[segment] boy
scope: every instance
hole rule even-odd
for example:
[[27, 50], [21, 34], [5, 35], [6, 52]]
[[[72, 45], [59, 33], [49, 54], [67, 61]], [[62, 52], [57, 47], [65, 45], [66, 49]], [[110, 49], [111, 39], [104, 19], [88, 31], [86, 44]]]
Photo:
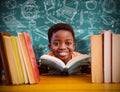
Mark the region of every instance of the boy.
[[[58, 23], [56, 24], [55, 24], [48, 29], [48, 36], [49, 44], [48, 46], [51, 51], [48, 55], [56, 57], [62, 60], [65, 64], [74, 57], [78, 56], [78, 55], [82, 56], [84, 54], [79, 53], [74, 51], [75, 47], [75, 37], [73, 29], [70, 25], [63, 23]], [[43, 68], [45, 68], [45, 66], [40, 66]], [[39, 71], [42, 72], [44, 71]], [[43, 70], [42, 68], [41, 70]]]
[[74, 51], [75, 45], [75, 38], [73, 29], [70, 25], [63, 23], [60, 23], [53, 25], [48, 31], [49, 47], [49, 48], [52, 52], [49, 53], [49, 55], [54, 56], [62, 60], [65, 64], [71, 59], [76, 56], [81, 55], [83, 54]]

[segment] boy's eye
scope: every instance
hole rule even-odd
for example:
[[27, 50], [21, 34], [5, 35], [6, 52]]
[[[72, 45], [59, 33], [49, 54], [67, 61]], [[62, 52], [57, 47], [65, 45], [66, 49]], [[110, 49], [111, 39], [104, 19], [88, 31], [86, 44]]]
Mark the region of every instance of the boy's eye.
[[[56, 46], [60, 46], [62, 43], [58, 41], [56, 41], [52, 43], [54, 44], [52, 45]], [[66, 46], [69, 46], [73, 43], [70, 41], [68, 41], [64, 43]]]
[[72, 42], [66, 42], [67, 47], [68, 46], [72, 44]]
[[59, 44], [59, 42], [54, 42], [53, 44], [54, 46], [58, 46]]

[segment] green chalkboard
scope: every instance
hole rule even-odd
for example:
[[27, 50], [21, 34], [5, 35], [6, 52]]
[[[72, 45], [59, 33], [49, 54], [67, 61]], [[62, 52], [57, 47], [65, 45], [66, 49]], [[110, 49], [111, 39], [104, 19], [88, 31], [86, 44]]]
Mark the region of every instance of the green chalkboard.
[[17, 35], [17, 32], [22, 32], [26, 31], [30, 33], [33, 44], [33, 45], [37, 59], [38, 60], [41, 55], [49, 52], [48, 46], [48, 42], [47, 33], [49, 27], [54, 24], [60, 22], [67, 23], [71, 25], [74, 28], [76, 40], [76, 46], [75, 50], [79, 52], [89, 54], [90, 52], [90, 34], [99, 34], [103, 29], [107, 30], [111, 30], [115, 33], [120, 33], [120, 0], [0, 0], [0, 31], [4, 31], [9, 32], [13, 35]]

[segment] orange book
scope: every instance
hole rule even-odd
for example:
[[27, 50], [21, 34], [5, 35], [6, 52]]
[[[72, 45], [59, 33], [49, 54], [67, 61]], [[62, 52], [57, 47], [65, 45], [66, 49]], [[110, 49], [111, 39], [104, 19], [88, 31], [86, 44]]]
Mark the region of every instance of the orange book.
[[91, 52], [91, 70], [92, 82], [95, 83], [103, 83], [103, 38], [102, 34], [98, 35], [91, 35], [90, 38], [90, 42], [91, 46], [90, 44], [91, 48], [90, 46]]
[[1, 58], [0, 62], [0, 66], [1, 72], [0, 70], [1, 76], [2, 78], [2, 70], [4, 70], [5, 82], [5, 84], [12, 84], [11, 76], [10, 73], [9, 68], [8, 61], [6, 57], [7, 57], [6, 54], [5, 47], [3, 39], [3, 36], [10, 36], [10, 33], [4, 32], [0, 32], [0, 58]]
[[35, 79], [38, 84], [40, 77], [38, 67], [35, 55], [32, 45], [32, 43], [29, 33], [25, 32], [23, 32], [24, 37], [25, 39], [28, 52], [32, 66], [35, 78]]
[[22, 33], [18, 33], [18, 37], [20, 44], [22, 52], [25, 65], [27, 73], [28, 79], [30, 84], [36, 83], [34, 75], [34, 71], [33, 71], [31, 62], [29, 56], [28, 49], [27, 51], [27, 46], [25, 41], [24, 36]]

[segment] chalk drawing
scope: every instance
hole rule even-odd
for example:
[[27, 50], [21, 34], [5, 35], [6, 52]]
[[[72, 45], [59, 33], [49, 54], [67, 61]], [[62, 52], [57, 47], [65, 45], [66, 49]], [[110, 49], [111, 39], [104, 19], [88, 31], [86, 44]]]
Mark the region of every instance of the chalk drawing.
[[102, 6], [104, 12], [108, 13], [112, 13], [115, 9], [116, 6], [114, 0], [104, 0]]
[[55, 23], [64, 22], [56, 18], [50, 14], [48, 16], [47, 14], [47, 19], [51, 22], [55, 24]]
[[109, 29], [113, 31], [115, 33], [119, 33], [120, 35], [120, 0], [0, 0], [0, 31], [4, 30], [13, 34], [16, 34], [17, 31], [22, 32], [26, 31], [30, 33], [32, 39], [33, 45], [37, 59], [38, 60], [41, 55], [49, 52], [48, 44], [48, 40], [47, 33], [50, 26], [59, 22], [66, 23], [70, 24], [73, 28], [75, 33], [76, 42], [76, 46], [75, 50], [82, 53], [90, 53], [90, 35], [93, 34], [100, 34], [103, 29], [109, 30]]
[[56, 0], [45, 0], [44, 2], [44, 6], [47, 13], [49, 10], [56, 8], [55, 7], [55, 2], [54, 1]]
[[39, 8], [36, 4], [34, 0], [27, 0], [23, 5], [21, 8], [21, 13], [24, 18], [29, 20], [36, 19], [39, 17]]
[[115, 20], [114, 18], [108, 15], [101, 15], [102, 20], [103, 18], [103, 23], [106, 25], [110, 25], [114, 24]]
[[95, 9], [97, 6], [97, 1], [95, 0], [88, 0], [90, 1], [86, 1], [86, 8], [89, 10], [95, 10]]
[[12, 9], [16, 8], [17, 4], [16, 0], [7, 0], [6, 2], [5, 0], [5, 5], [8, 9]]
[[14, 15], [14, 11], [13, 13], [8, 13], [8, 15], [6, 15], [2, 16], [2, 19], [6, 26], [10, 29], [12, 30], [10, 31], [14, 31], [18, 28], [25, 28], [25, 26], [16, 19]]
[[46, 40], [48, 40], [47, 35], [47, 31], [49, 27], [45, 25], [46, 26], [42, 26], [38, 28], [36, 28], [34, 32], [38, 35]]
[[80, 25], [83, 25], [84, 19], [83, 14], [83, 10], [81, 10], [80, 13]]
[[[62, 8], [61, 8], [56, 11], [58, 16], [64, 17], [64, 18], [72, 21], [76, 14], [77, 14], [77, 10], [79, 2], [77, 1], [71, 2], [73, 3], [69, 2], [71, 3], [66, 3], [66, 0], [64, 0], [64, 4]], [[69, 6], [75, 6], [74, 8]], [[68, 1], [69, 0], [67, 0], [67, 1]], [[73, 5], [71, 5], [71, 4], [72, 4]]]

